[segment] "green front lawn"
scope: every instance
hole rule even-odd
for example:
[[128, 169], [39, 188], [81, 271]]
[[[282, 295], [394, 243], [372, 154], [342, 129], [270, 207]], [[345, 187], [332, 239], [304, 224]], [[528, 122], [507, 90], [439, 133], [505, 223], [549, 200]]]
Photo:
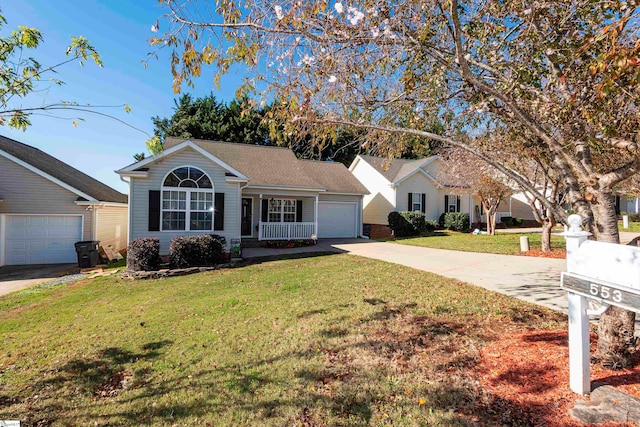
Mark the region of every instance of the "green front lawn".
[[[347, 255], [329, 255], [267, 262], [250, 266], [169, 279], [132, 282], [111, 276], [68, 285], [11, 294], [0, 299], [0, 419], [22, 419], [24, 425], [258, 425], [262, 426], [303, 425], [471, 425], [495, 423], [497, 413], [486, 406], [491, 396], [479, 387], [472, 370], [480, 349], [501, 334], [521, 328], [566, 328], [561, 314], [442, 277], [396, 265]], [[517, 418], [518, 402], [513, 402], [508, 413]]]
[[[461, 251], [503, 254], [515, 255], [520, 253], [520, 236], [529, 236], [530, 249], [538, 251], [541, 247], [541, 233], [513, 234], [497, 234], [493, 236], [487, 235], [464, 233], [445, 230], [443, 231], [438, 231], [429, 236], [413, 238], [393, 239], [388, 241], [401, 244], [441, 249], [445, 249]], [[563, 237], [558, 235], [552, 235], [551, 238], [552, 249], [565, 249], [565, 242]]]

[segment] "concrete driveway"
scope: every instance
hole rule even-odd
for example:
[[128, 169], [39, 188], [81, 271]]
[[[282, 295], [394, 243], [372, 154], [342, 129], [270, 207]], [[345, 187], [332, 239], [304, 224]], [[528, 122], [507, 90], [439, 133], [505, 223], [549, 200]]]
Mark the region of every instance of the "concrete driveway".
[[8, 266], [0, 267], [0, 296], [8, 293], [19, 290], [41, 283], [45, 282], [64, 275], [73, 273], [78, 271], [78, 264], [49, 264], [45, 265]]
[[243, 256], [247, 258], [298, 253], [326, 251], [356, 255], [398, 264], [456, 279], [559, 311], [567, 312], [567, 301], [566, 292], [560, 289], [560, 272], [565, 269], [566, 263], [565, 259], [554, 259], [506, 255], [489, 254], [435, 249], [360, 239], [326, 239], [319, 241], [318, 245], [304, 248], [282, 249], [248, 248], [243, 250]]

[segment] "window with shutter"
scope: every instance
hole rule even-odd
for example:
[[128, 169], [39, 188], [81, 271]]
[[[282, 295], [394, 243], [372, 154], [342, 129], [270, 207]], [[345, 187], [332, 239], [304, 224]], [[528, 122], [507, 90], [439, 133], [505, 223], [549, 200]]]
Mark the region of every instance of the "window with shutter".
[[213, 185], [208, 175], [199, 169], [192, 167], [187, 166], [174, 169], [168, 174], [163, 182], [161, 198], [161, 221], [162, 231], [213, 231], [214, 203], [214, 196]]

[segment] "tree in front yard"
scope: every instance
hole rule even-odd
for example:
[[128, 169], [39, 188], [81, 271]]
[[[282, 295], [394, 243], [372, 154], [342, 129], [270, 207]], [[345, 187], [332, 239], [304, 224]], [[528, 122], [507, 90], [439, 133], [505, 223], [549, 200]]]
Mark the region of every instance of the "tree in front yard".
[[465, 194], [471, 193], [480, 198], [481, 203], [485, 212], [488, 235], [495, 235], [498, 206], [513, 193], [512, 189], [506, 184], [504, 176], [485, 162], [468, 154], [465, 150], [451, 148], [443, 152], [444, 164], [440, 169], [438, 179], [443, 185], [447, 185], [454, 192]]
[[[486, 2], [449, 0], [391, 2], [376, 0], [346, 2], [257, 0], [249, 3], [221, 0], [210, 10], [199, 2], [165, 0], [169, 32], [150, 41], [155, 46], [173, 48], [172, 67], [175, 89], [201, 74], [203, 66], [214, 66], [216, 79], [238, 63], [252, 71], [241, 92], [258, 91], [278, 103], [273, 113], [283, 121], [286, 132], [308, 133], [319, 139], [341, 125], [367, 130], [369, 144], [382, 146], [381, 153], [398, 154], [402, 138], [415, 137], [460, 148], [488, 163], [535, 196], [562, 221], [567, 215], [559, 203], [544, 196], [529, 177], [522, 175], [503, 157], [474, 146], [468, 131], [500, 125], [521, 130], [529, 142], [539, 148], [561, 180], [568, 201], [598, 240], [619, 243], [614, 196], [615, 186], [640, 171], [637, 131], [640, 119], [637, 105], [640, 77], [639, 11], [635, 1], [604, 2], [573, 0], [554, 2], [511, 0]], [[601, 317], [597, 356], [609, 363], [628, 363], [635, 348], [633, 333], [634, 315], [612, 307]], [[428, 132], [434, 123], [442, 123], [442, 132]]]

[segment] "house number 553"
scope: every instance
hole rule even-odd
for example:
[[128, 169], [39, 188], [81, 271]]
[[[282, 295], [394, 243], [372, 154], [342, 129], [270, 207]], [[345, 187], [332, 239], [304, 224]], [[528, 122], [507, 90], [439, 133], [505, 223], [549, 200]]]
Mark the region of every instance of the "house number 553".
[[608, 299], [618, 303], [622, 302], [622, 295], [620, 291], [606, 286], [600, 285], [591, 282], [590, 287], [590, 291], [589, 289], [591, 295], [598, 296], [604, 299]]

